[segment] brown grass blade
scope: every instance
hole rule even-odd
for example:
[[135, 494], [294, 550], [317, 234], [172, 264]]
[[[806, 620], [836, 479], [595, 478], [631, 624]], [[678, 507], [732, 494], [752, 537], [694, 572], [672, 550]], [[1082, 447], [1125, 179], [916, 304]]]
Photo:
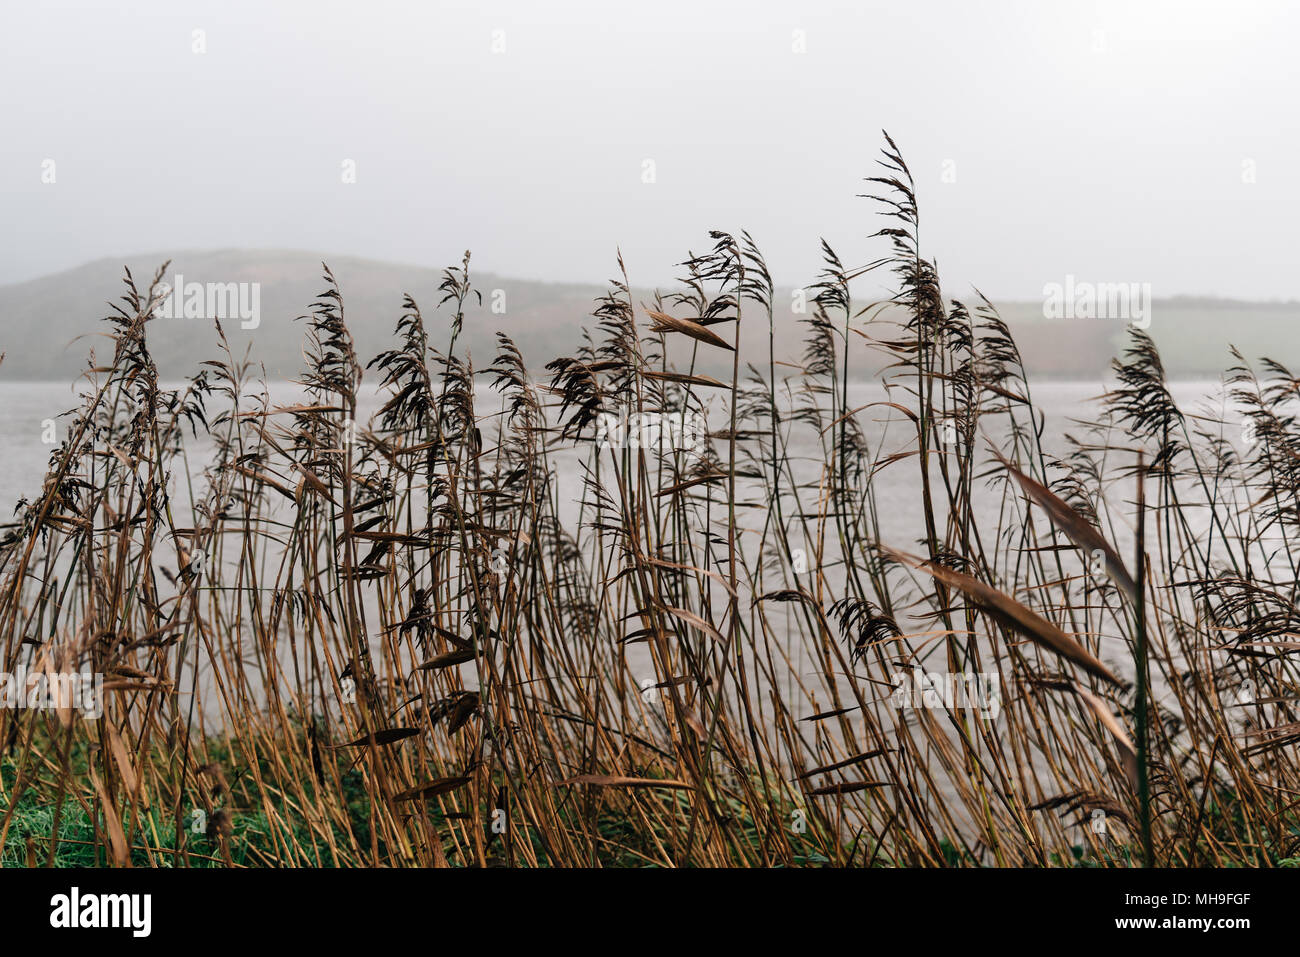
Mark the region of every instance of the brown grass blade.
[[1134, 789], [1138, 788], [1138, 769], [1136, 748], [1117, 719], [1104, 702], [1075, 682], [1074, 691], [1085, 703], [1111, 735], [1119, 749], [1121, 762]]
[[734, 351], [734, 347], [719, 336], [699, 323], [686, 319], [674, 317], [661, 312], [649, 311], [649, 315], [654, 321], [651, 327], [651, 332], [678, 332], [704, 343], [722, 348], [729, 351]]
[[401, 792], [394, 796], [393, 801], [406, 801], [429, 798], [450, 792], [466, 785], [471, 779], [467, 776], [453, 776], [435, 779], [426, 783]]
[[1018, 483], [1027, 496], [1047, 512], [1056, 526], [1079, 548], [1091, 556], [1099, 553], [1103, 556], [1107, 572], [1131, 601], [1136, 599], [1137, 592], [1136, 585], [1117, 552], [1093, 526], [1070, 506], [1040, 483], [1024, 474], [994, 449], [994, 454]]
[[418, 734], [418, 729], [412, 728], [390, 728], [379, 730], [370, 735], [363, 736], [343, 744], [331, 746], [335, 749], [364, 746], [372, 744], [381, 746], [391, 744]]
[[1079, 643], [1042, 617], [1011, 597], [968, 575], [924, 561], [916, 557], [885, 548], [887, 554], [966, 594], [968, 598], [1003, 624], [1083, 668], [1090, 673], [1117, 686], [1124, 684], [1108, 668]]
[[809, 790], [807, 794], [819, 796], [854, 793], [865, 790], [881, 788], [891, 786], [886, 782], [864, 781], [847, 782], [828, 785]]
[[678, 790], [694, 790], [693, 786], [686, 782], [672, 779], [640, 778], [595, 774], [583, 774], [568, 779], [560, 783], [567, 785], [580, 784], [605, 787], [648, 788], [662, 788]]
[[115, 867], [130, 867], [129, 848], [117, 808], [95, 771], [91, 769], [89, 773], [93, 786], [101, 801], [105, 823], [108, 833], [111, 851]]

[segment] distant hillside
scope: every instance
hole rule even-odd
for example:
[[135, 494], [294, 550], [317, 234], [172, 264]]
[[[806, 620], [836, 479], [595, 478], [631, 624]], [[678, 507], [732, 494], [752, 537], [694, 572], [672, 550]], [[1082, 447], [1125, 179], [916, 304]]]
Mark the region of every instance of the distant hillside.
[[[1264, 303], [1182, 296], [1155, 300], [1147, 333], [1155, 340], [1169, 378], [1216, 378], [1234, 364], [1228, 348], [1233, 344], [1251, 362], [1266, 355], [1300, 372], [1300, 302]], [[1031, 375], [1061, 378], [1092, 378], [1109, 369], [1111, 359], [1123, 348], [1127, 336], [1124, 322], [1098, 319], [1044, 320], [1041, 302], [998, 303], [998, 311], [1011, 327]]]
[[[106, 359], [103, 317], [108, 313], [107, 300], [121, 295], [124, 265], [144, 285], [167, 256], [156, 254], [93, 262], [58, 274], [0, 287], [0, 350], [8, 354], [0, 370], [0, 380], [69, 380], [85, 369], [90, 349]], [[296, 321], [323, 288], [319, 254], [293, 251], [225, 250], [174, 253], [168, 279], [182, 273], [186, 282], [260, 283], [260, 325], [244, 330], [237, 319], [222, 324], [239, 354], [247, 347], [273, 380], [298, 376], [305, 323]], [[1215, 376], [1229, 365], [1228, 343], [1235, 343], [1248, 357], [1269, 356], [1300, 369], [1300, 303], [1268, 304], [1179, 298], [1155, 301], [1151, 328], [1171, 377]], [[590, 284], [535, 282], [474, 273], [470, 276], [484, 303], [471, 302], [463, 339], [478, 369], [492, 362], [498, 329], [511, 336], [537, 375], [548, 360], [574, 351], [602, 287]], [[404, 293], [410, 293], [421, 306], [434, 344], [445, 347], [449, 320], [447, 309], [437, 309], [441, 269], [331, 256], [328, 261], [342, 288], [347, 319], [363, 362], [389, 347]], [[1012, 327], [1032, 376], [1101, 379], [1123, 338], [1123, 323], [1111, 320], [1044, 320], [1040, 303], [1006, 303], [999, 308]], [[164, 380], [186, 377], [215, 352], [216, 334], [210, 319], [158, 318], [150, 325], [149, 343]], [[791, 310], [789, 290], [777, 293], [777, 359], [797, 360], [806, 329]], [[767, 321], [755, 318], [742, 329], [742, 363], [767, 364]], [[885, 360], [863, 351], [853, 353], [854, 367], [862, 377], [875, 376]], [[721, 372], [721, 352], [705, 349], [706, 371]], [[651, 291], [635, 291], [637, 303], [651, 301]], [[885, 327], [880, 336], [890, 339], [895, 331]]]
[[[103, 332], [108, 300], [123, 295], [123, 266], [128, 266], [139, 285], [144, 286], [168, 256], [161, 254], [93, 262], [66, 272], [0, 288], [0, 350], [7, 352], [0, 379], [69, 379], [84, 369], [90, 348], [103, 357], [109, 344], [94, 334]], [[260, 325], [246, 330], [236, 318], [221, 324], [238, 355], [251, 346], [251, 357], [265, 365], [269, 379], [296, 378], [302, 367], [302, 345], [307, 323], [298, 320], [325, 287], [319, 255], [305, 252], [232, 250], [176, 253], [166, 278], [171, 282], [179, 272], [186, 282], [260, 283]], [[487, 365], [495, 352], [497, 328], [512, 336], [530, 360], [548, 361], [558, 332], [571, 339], [597, 290], [589, 286], [514, 281], [472, 271], [470, 276], [485, 298], [481, 309], [475, 299], [466, 322], [466, 340], [477, 365]], [[405, 293], [410, 293], [421, 307], [434, 344], [445, 347], [449, 321], [446, 310], [439, 310], [441, 269], [331, 256], [328, 263], [342, 289], [346, 319], [363, 363], [390, 345]], [[189, 376], [199, 361], [212, 357], [218, 339], [211, 319], [157, 318], [150, 325], [147, 338], [163, 379]], [[505, 314], [491, 314], [492, 291], [504, 290]]]

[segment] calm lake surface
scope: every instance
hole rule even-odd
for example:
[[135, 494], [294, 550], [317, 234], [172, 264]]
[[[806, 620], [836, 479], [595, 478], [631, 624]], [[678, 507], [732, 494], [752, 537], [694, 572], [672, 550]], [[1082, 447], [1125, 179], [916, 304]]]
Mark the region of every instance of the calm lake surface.
[[[68, 421], [57, 416], [80, 405], [79, 390], [64, 382], [0, 383], [0, 522], [9, 521], [20, 497], [33, 497], [39, 492], [50, 455], [58, 441], [46, 443], [52, 434], [62, 438]], [[1045, 419], [1043, 445], [1050, 453], [1066, 450], [1065, 434], [1083, 435], [1075, 420], [1092, 420], [1101, 406], [1095, 399], [1103, 390], [1102, 382], [1052, 381], [1033, 385], [1032, 398]], [[898, 519], [900, 533], [906, 533], [907, 519], [918, 512], [914, 469], [898, 466], [886, 469], [877, 477], [877, 492], [881, 497], [882, 519]], [[1170, 388], [1185, 411], [1223, 415], [1223, 403], [1204, 401], [1218, 386], [1217, 382], [1177, 382]], [[906, 436], [898, 413], [881, 406], [862, 410], [857, 416], [874, 448], [886, 417], [894, 417], [889, 446], [901, 448]], [[855, 409], [891, 398], [877, 381], [851, 384], [848, 399]], [[290, 404], [301, 399], [302, 390], [292, 383], [283, 382], [270, 385], [272, 405]], [[794, 455], [820, 459], [820, 451], [814, 446], [811, 428], [797, 429]], [[359, 420], [364, 423], [384, 400], [369, 387], [360, 399]], [[190, 464], [195, 472], [202, 472], [211, 443], [200, 441], [189, 446]], [[575, 471], [560, 468], [561, 495], [575, 499], [580, 492]], [[482, 389], [478, 404], [481, 413], [494, 412], [500, 405], [489, 390]], [[912, 404], [898, 391], [892, 398], [904, 404]], [[209, 412], [219, 407], [220, 397], [214, 397]], [[48, 422], [55, 419], [53, 433]], [[1229, 428], [1228, 437], [1238, 438]]]

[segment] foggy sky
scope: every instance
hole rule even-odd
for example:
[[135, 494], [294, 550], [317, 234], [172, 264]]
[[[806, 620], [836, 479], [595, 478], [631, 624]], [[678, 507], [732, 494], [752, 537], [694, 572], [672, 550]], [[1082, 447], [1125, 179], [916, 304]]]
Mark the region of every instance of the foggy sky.
[[[789, 2], [343, 3], [169, 2], [108, 6], [94, 2], [6, 5], [0, 39], [0, 211], [4, 226], [0, 282], [20, 281], [106, 256], [223, 247], [295, 248], [443, 267], [472, 248], [478, 269], [521, 278], [597, 281], [613, 276], [620, 247], [635, 285], [666, 283], [688, 251], [705, 249], [708, 228], [750, 229], [780, 284], [804, 284], [816, 275], [822, 235], [850, 265], [884, 254], [867, 236], [883, 224], [862, 194], [888, 128], [918, 179], [924, 249], [938, 260], [950, 296], [976, 286], [995, 299], [1032, 299], [1063, 278], [1151, 283], [1154, 295], [1203, 294], [1252, 299], [1300, 298], [1294, 222], [1300, 203], [1295, 53], [1300, 8], [1282, 3]], [[343, 161], [355, 161], [356, 183], [342, 183]], [[204, 30], [206, 53], [193, 53], [194, 30]], [[54, 160], [55, 183], [42, 183], [45, 160]], [[642, 182], [646, 159], [654, 162], [655, 183]]]

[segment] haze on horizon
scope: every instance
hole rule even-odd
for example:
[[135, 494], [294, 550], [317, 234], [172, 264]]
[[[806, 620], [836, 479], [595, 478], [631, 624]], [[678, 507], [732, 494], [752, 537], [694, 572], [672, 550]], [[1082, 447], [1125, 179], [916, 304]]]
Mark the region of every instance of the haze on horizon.
[[[1300, 33], [1300, 7], [1260, 0], [1218, 11], [1207, 3], [833, 3], [820, 0], [715, 4], [497, 3], [211, 3], [140, 2], [124, 12], [81, 1], [9, 8], [0, 38], [0, 209], [7, 227], [0, 283], [20, 282], [104, 257], [168, 250], [227, 248], [302, 249], [432, 266], [452, 264], [469, 248], [479, 269], [518, 278], [597, 283], [613, 275], [620, 248], [635, 285], [667, 284], [688, 252], [704, 250], [711, 227], [752, 232], [780, 285], [807, 284], [820, 268], [819, 238], [825, 237], [849, 265], [881, 255], [885, 246], [866, 238], [883, 224], [865, 193], [887, 128], [917, 177], [924, 251], [939, 262], [949, 295], [977, 286], [995, 300], [1030, 300], [1069, 274], [1096, 282], [1149, 282], [1156, 296], [1201, 295], [1256, 300], [1300, 299], [1291, 224], [1300, 205], [1300, 126], [1285, 121], [1296, 102], [1292, 39]], [[344, 161], [355, 162], [356, 182], [343, 182]]]

